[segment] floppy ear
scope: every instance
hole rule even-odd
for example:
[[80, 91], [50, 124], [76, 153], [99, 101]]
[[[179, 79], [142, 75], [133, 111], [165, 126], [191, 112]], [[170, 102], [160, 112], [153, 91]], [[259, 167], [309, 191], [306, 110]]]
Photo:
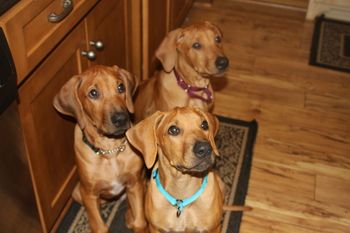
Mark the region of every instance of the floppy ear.
[[215, 137], [218, 131], [219, 127], [219, 122], [216, 116], [213, 115], [208, 112], [205, 112], [204, 114], [209, 124], [209, 140], [215, 154], [218, 155], [220, 155], [219, 154], [215, 141]]
[[126, 86], [127, 93], [126, 94], [126, 105], [130, 113], [134, 113], [134, 107], [132, 97], [136, 91], [137, 87], [138, 87], [139, 81], [136, 77], [129, 72], [117, 66], [113, 66], [113, 68], [117, 73], [118, 71], [123, 81]]
[[78, 97], [78, 89], [82, 81], [82, 77], [77, 75], [78, 76], [73, 76], [70, 80], [66, 82], [57, 95], [54, 97], [53, 104], [56, 110], [61, 113], [67, 115], [72, 116], [77, 119], [79, 125], [81, 129], [85, 129], [85, 118], [83, 113], [83, 109]]
[[166, 37], [165, 37], [156, 51], [155, 55], [161, 62], [165, 71], [167, 72], [171, 72], [175, 65], [177, 57], [177, 44], [179, 40], [183, 37], [183, 29], [179, 28], [168, 33]]
[[165, 113], [157, 111], [157, 112], [145, 119], [140, 122], [131, 128], [126, 132], [126, 136], [129, 142], [137, 149], [141, 152], [144, 158], [146, 166], [150, 169], [154, 164], [156, 160], [157, 154], [157, 146], [158, 142], [156, 133], [157, 129], [161, 122], [164, 117]]

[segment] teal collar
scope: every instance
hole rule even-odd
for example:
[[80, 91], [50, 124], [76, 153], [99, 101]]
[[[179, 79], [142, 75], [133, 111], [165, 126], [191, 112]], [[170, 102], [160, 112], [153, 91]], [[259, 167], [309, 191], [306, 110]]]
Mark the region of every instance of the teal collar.
[[152, 176], [154, 180], [155, 178], [156, 185], [161, 194], [163, 195], [170, 204], [177, 208], [177, 216], [178, 218], [181, 214], [185, 206], [189, 205], [197, 199], [198, 199], [205, 189], [207, 185], [208, 181], [208, 175], [205, 176], [202, 183], [200, 188], [190, 197], [182, 200], [181, 199], [177, 199], [172, 196], [165, 190], [160, 181], [158, 169], [154, 169]]

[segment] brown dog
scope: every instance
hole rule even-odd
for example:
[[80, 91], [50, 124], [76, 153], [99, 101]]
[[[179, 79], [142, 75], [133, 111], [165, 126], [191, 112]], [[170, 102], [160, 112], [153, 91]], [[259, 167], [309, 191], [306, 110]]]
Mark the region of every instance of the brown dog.
[[128, 112], [134, 112], [132, 97], [137, 85], [136, 79], [128, 72], [117, 67], [94, 66], [81, 74], [73, 77], [64, 85], [54, 100], [54, 106], [61, 113], [75, 117], [77, 121], [75, 132], [75, 145], [76, 161], [80, 179], [80, 183], [74, 191], [73, 197], [85, 206], [88, 216], [92, 232], [108, 232], [108, 228], [104, 223], [99, 212], [99, 204], [100, 198], [110, 198], [120, 194], [125, 188], [129, 207], [126, 216], [127, 226], [137, 232], [143, 232], [147, 225], [144, 215], [144, 192], [143, 161], [130, 147], [125, 137], [125, 132], [131, 125]]
[[[224, 198], [224, 186], [219, 176], [210, 169], [213, 164], [218, 151], [214, 141], [214, 137], [218, 129], [218, 121], [216, 117], [201, 110], [185, 107], [166, 112], [157, 112], [140, 122], [126, 133], [129, 142], [143, 154], [146, 165], [149, 169], [154, 165], [152, 178], [148, 186], [145, 199], [145, 212], [149, 225], [150, 232], [220, 232]], [[201, 194], [193, 202], [187, 203], [199, 193]], [[173, 200], [166, 195], [160, 186], [171, 196]], [[158, 163], [154, 164], [158, 154]]]
[[205, 110], [209, 110], [213, 103], [213, 90], [210, 84], [209, 77], [222, 75], [229, 64], [229, 60], [225, 57], [221, 41], [222, 39], [222, 34], [218, 28], [209, 22], [205, 22], [174, 30], [170, 32], [163, 41], [156, 52], [156, 57], [161, 61], [164, 70], [157, 73], [151, 78], [142, 83], [138, 91], [135, 101], [135, 120], [137, 122], [152, 114], [157, 110], [162, 111], [170, 110], [177, 106], [194, 106], [199, 107]]

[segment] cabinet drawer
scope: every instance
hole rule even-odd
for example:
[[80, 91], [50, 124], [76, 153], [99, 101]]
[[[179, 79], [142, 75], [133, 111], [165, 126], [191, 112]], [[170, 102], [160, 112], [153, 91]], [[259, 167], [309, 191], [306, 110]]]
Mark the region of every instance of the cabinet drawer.
[[55, 23], [48, 22], [48, 15], [53, 12], [57, 14], [61, 14], [63, 10], [63, 0], [31, 0], [29, 1], [21, 1], [6, 15], [5, 26], [10, 47], [15, 63], [18, 76], [18, 82], [21, 82], [24, 78], [62, 39], [69, 31], [94, 5], [99, 0], [71, 0], [73, 4], [73, 9], [62, 21]]

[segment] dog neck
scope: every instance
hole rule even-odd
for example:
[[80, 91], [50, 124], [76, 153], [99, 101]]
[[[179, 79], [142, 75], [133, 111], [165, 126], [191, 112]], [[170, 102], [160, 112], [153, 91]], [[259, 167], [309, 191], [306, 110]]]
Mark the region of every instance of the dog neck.
[[[188, 96], [192, 98], [196, 98], [208, 103], [212, 102], [213, 98], [213, 94], [212, 93], [209, 89], [208, 86], [204, 87], [200, 87], [189, 85], [183, 78], [174, 67], [174, 69], [173, 71], [177, 81], [178, 86], [182, 88], [186, 93], [187, 91]], [[204, 96], [199, 94], [201, 92], [206, 95]]]
[[184, 81], [189, 85], [199, 87], [208, 87], [210, 82], [209, 78], [205, 77], [204, 77], [197, 72], [193, 67], [183, 60], [186, 60], [184, 59], [178, 59], [177, 63], [175, 65], [174, 69], [176, 69]]
[[203, 181], [203, 177], [197, 177], [190, 174], [183, 173], [171, 165], [166, 157], [159, 155], [158, 168], [159, 177], [162, 185], [168, 193], [175, 197], [179, 199], [184, 199], [189, 197], [193, 195], [200, 187]]
[[127, 141], [125, 135], [124, 135], [119, 138], [108, 138], [97, 133], [97, 132], [86, 129], [82, 130], [81, 131], [81, 137], [83, 142], [97, 155], [107, 156], [116, 155], [125, 150], [127, 143]]

